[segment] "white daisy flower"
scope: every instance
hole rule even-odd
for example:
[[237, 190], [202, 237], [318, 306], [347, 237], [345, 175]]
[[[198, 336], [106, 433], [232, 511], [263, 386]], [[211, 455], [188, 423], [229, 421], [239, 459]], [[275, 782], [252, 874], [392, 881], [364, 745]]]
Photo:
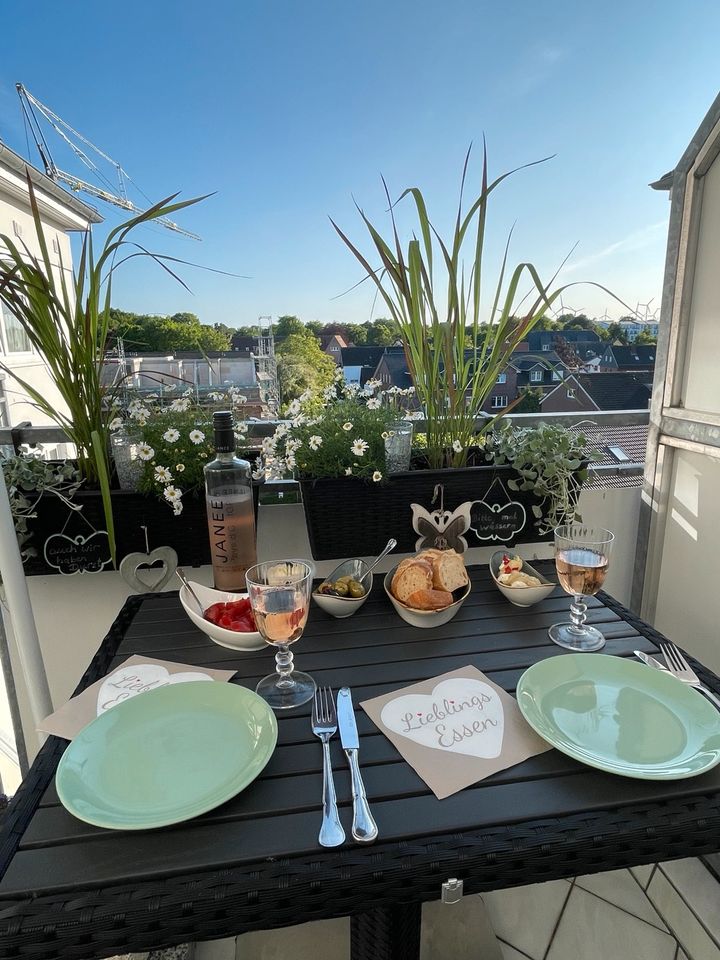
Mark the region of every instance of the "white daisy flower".
[[207, 398], [212, 401], [220, 401], [224, 399], [223, 394], [214, 391], [207, 394]]
[[372, 479], [374, 482], [378, 482], [382, 479], [382, 475], [380, 471], [376, 470], [372, 475]]
[[174, 504], [180, 500], [182, 496], [182, 491], [173, 485], [169, 485], [164, 488], [163, 495], [169, 502]]
[[176, 399], [171, 402], [168, 409], [173, 412], [183, 412], [187, 411], [190, 405], [189, 397], [185, 396]]
[[276, 442], [274, 437], [265, 437], [262, 441], [261, 447], [263, 454], [269, 454], [275, 452]]
[[180, 434], [178, 430], [174, 428], [168, 428], [163, 435], [164, 440], [169, 443], [174, 443], [180, 438]]
[[195, 429], [189, 432], [189, 439], [193, 444], [198, 445], [203, 442], [205, 438], [205, 434], [201, 430]]
[[174, 516], [177, 516], [181, 514], [183, 509], [183, 504], [181, 500], [177, 500], [172, 503]]
[[186, 397], [192, 397], [194, 393], [194, 391], [193, 387], [189, 387], [184, 391], [183, 392], [183, 396]]
[[180, 473], [184, 472], [185, 468], [185, 466], [183, 463], [179, 463], [175, 465], [175, 468], [176, 472]]
[[298, 451], [302, 445], [302, 440], [295, 438], [291, 438], [286, 441], [286, 451], [289, 453], [294, 453]]
[[348, 476], [352, 475], [352, 469], [351, 467], [347, 467], [345, 470], [345, 475]]
[[173, 478], [171, 471], [167, 468], [163, 466], [159, 465], [156, 466], [154, 471], [156, 480], [162, 483], [169, 483]]
[[311, 450], [316, 451], [321, 446], [323, 441], [321, 436], [317, 435], [312, 435], [309, 439], [308, 443]]
[[347, 432], [351, 431], [353, 429], [353, 425], [351, 422], [347, 422], [342, 425], [342, 429]]
[[252, 472], [252, 478], [256, 480], [262, 480], [265, 476], [265, 471], [261, 466], [257, 466]]
[[463, 451], [463, 446], [461, 442], [457, 439], [452, 442], [452, 448], [455, 453], [458, 454]]
[[143, 444], [138, 445], [137, 452], [139, 458], [144, 461], [150, 461], [154, 457], [155, 453], [154, 449], [146, 443], [141, 443]]
[[119, 417], [114, 417], [110, 422], [108, 426], [111, 432], [115, 432], [120, 429], [123, 425], [123, 420]]
[[353, 455], [358, 456], [363, 456], [367, 450], [369, 446], [367, 442], [359, 438], [355, 440], [351, 446], [351, 451]]
[[290, 404], [288, 408], [288, 412], [292, 417], [296, 416], [300, 413], [301, 407], [300, 401], [298, 399], [294, 399]]
[[293, 453], [289, 453], [285, 459], [285, 463], [288, 469], [293, 469], [296, 465], [296, 459]]
[[299, 399], [300, 403], [306, 402], [312, 398], [312, 392], [309, 388], [300, 395]]
[[144, 424], [151, 415], [151, 412], [146, 406], [139, 406], [133, 407], [129, 414], [131, 418], [142, 424]]
[[234, 402], [239, 405], [245, 404], [248, 400], [247, 396], [240, 394], [234, 395]]
[[367, 401], [367, 408], [371, 410], [379, 409], [381, 405], [381, 402], [379, 398], [374, 397], [370, 396]]

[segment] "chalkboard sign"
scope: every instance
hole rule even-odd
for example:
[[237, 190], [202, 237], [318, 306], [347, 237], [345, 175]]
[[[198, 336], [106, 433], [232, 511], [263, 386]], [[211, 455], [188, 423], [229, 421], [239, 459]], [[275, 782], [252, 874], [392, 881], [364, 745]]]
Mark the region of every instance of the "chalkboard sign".
[[44, 547], [44, 555], [47, 565], [63, 574], [68, 575], [98, 572], [111, 562], [111, 557], [107, 531], [97, 531], [86, 537], [79, 535], [74, 537], [61, 533], [50, 536], [46, 541]]
[[524, 505], [518, 501], [510, 499], [508, 492], [500, 480], [496, 479], [488, 490], [483, 499], [472, 502], [470, 510], [471, 521], [470, 527], [480, 541], [510, 542], [522, 531], [526, 524], [527, 514]]

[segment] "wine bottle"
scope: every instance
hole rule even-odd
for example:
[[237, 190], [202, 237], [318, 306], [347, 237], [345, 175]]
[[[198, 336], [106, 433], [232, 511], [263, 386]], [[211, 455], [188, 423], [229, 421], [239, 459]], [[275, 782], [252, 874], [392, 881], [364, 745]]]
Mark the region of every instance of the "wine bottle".
[[215, 589], [229, 591], [242, 591], [246, 589], [245, 576], [246, 570], [257, 562], [253, 495], [250, 463], [236, 457], [232, 412], [214, 412], [213, 421], [216, 456], [204, 469], [209, 536]]

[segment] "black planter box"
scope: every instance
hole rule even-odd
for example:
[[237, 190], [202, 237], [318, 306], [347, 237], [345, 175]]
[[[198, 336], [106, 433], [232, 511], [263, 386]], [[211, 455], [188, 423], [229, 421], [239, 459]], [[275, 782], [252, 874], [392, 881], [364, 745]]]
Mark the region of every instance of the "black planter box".
[[[183, 510], [180, 516], [174, 516], [171, 508], [156, 497], [132, 491], [113, 490], [111, 494], [115, 529], [117, 563], [130, 552], [146, 552], [145, 532], [141, 527], [146, 526], [150, 550], [160, 546], [170, 546], [177, 552], [179, 563], [184, 566], [199, 566], [211, 563], [205, 500], [203, 496], [186, 495], [183, 499]], [[24, 564], [25, 574], [32, 575], [59, 573], [57, 569], [46, 564], [43, 547], [50, 536], [63, 533], [70, 537], [90, 537], [93, 529], [100, 531], [106, 530], [102, 498], [99, 491], [81, 489], [75, 495], [73, 503], [82, 505], [81, 514], [73, 513], [56, 495], [46, 494], [41, 497], [36, 508], [37, 517], [28, 520], [28, 529], [33, 536], [29, 545], [35, 548], [38, 556], [29, 558]], [[259, 485], [253, 484], [256, 520], [258, 501]], [[112, 562], [103, 568], [112, 570]]]
[[439, 498], [432, 504], [435, 486], [442, 483], [444, 491], [444, 510], [452, 512], [466, 502], [473, 502], [472, 516], [475, 526], [463, 534], [469, 546], [510, 546], [519, 542], [549, 541], [553, 533], [540, 534], [533, 506], [542, 508], [542, 503], [532, 492], [514, 492], [507, 487], [508, 479], [518, 479], [512, 467], [487, 465], [454, 469], [416, 470], [395, 474], [380, 483], [349, 477], [300, 481], [309, 538], [313, 556], [316, 560], [375, 555], [380, 552], [391, 536], [398, 540], [397, 552], [414, 552], [419, 535], [413, 528], [412, 502], [418, 504], [428, 512], [440, 509]]

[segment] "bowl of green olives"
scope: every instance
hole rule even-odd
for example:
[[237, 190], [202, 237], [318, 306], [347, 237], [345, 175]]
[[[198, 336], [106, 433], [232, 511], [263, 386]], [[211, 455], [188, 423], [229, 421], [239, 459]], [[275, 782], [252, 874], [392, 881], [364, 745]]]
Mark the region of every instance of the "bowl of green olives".
[[355, 558], [344, 561], [313, 591], [312, 596], [319, 607], [327, 613], [337, 618], [348, 618], [359, 609], [367, 599], [373, 584], [373, 573], [367, 573], [368, 565], [364, 560]]

